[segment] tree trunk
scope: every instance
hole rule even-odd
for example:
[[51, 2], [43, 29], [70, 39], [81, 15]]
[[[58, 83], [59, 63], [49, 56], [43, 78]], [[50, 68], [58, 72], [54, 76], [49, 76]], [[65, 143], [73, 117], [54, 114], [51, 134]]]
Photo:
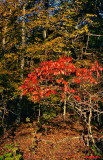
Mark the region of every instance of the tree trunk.
[[[20, 78], [21, 76], [21, 81], [23, 81], [24, 75], [23, 76], [24, 69], [24, 65], [25, 59], [24, 61], [25, 47], [25, 10], [26, 4], [23, 5], [22, 18], [22, 47], [21, 60], [21, 71]], [[19, 98], [19, 100], [17, 106], [18, 106], [17, 111], [18, 116], [17, 117], [16, 122], [19, 123], [20, 123], [21, 115], [22, 101], [22, 93]]]
[[47, 35], [47, 32], [44, 28], [43, 34], [43, 38], [46, 39]]
[[6, 30], [6, 25], [4, 28], [4, 36], [2, 40], [3, 49], [5, 50], [6, 36], [5, 38]]
[[[5, 55], [5, 51], [6, 47], [5, 48], [6, 42], [6, 36], [7, 26], [5, 24], [4, 29], [3, 33], [4, 31], [3, 35], [2, 44], [3, 50], [2, 48], [3, 53], [3, 57]], [[6, 62], [4, 60], [4, 68], [6, 68]]]
[[40, 116], [41, 112], [40, 108], [40, 104], [39, 102], [39, 107], [38, 118], [38, 123], [40, 123]]
[[66, 92], [67, 86], [65, 84], [65, 91], [64, 104], [64, 108], [63, 119], [65, 123], [66, 110]]
[[21, 79], [23, 82], [23, 78], [24, 66], [24, 61], [25, 47], [25, 10], [26, 4], [23, 5], [23, 10], [22, 23], [22, 47], [21, 60]]
[[[89, 114], [88, 127], [88, 141], [87, 145], [89, 148], [89, 142], [91, 138], [93, 143], [94, 143], [94, 141], [91, 128], [91, 122], [92, 116], [92, 112], [91, 105], [89, 109]], [[90, 105], [91, 103], [91, 94], [90, 96]]]

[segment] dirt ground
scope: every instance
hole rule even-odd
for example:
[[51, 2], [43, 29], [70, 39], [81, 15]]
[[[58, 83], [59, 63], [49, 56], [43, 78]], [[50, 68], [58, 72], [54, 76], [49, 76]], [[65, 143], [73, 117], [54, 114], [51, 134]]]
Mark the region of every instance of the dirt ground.
[[10, 144], [12, 143], [14, 147], [17, 146], [24, 160], [86, 160], [85, 156], [86, 157], [92, 155], [92, 154], [86, 146], [83, 140], [82, 131], [83, 133], [83, 127], [82, 122], [76, 119], [72, 116], [68, 114], [66, 117], [66, 122], [64, 123], [61, 115], [56, 117], [48, 122], [47, 124], [43, 124], [42, 126], [37, 126], [37, 125], [36, 121], [25, 123], [23, 123], [15, 127], [11, 127], [6, 133], [4, 137], [3, 135], [0, 140], [0, 152], [2, 156], [6, 150], [7, 152], [8, 150], [5, 146], [5, 144]]

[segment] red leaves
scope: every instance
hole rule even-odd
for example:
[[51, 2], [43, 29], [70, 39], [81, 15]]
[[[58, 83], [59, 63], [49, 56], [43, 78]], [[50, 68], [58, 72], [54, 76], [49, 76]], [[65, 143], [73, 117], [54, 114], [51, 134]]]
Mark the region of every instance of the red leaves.
[[98, 62], [97, 61], [96, 59], [95, 64], [97, 69], [99, 66]]
[[46, 93], [45, 96], [48, 97], [49, 97], [50, 93], [50, 91]]
[[61, 83], [63, 79], [61, 78], [62, 79], [57, 79], [56, 81], [59, 85]]
[[84, 158], [88, 159], [97, 159], [101, 157], [98, 156], [89, 156]]
[[22, 92], [22, 95], [26, 95], [27, 93], [26, 89], [25, 91], [24, 89]]
[[67, 72], [72, 73], [76, 72], [75, 71], [75, 67], [73, 63], [68, 63], [66, 67]]
[[77, 76], [81, 77], [86, 75], [87, 71], [87, 69], [83, 68], [79, 68], [81, 69], [77, 69], [76, 73], [76, 77]]
[[67, 85], [64, 85], [64, 92], [66, 92], [70, 93], [69, 88]]
[[56, 93], [56, 91], [52, 90], [51, 89], [51, 93], [55, 95]]
[[58, 60], [60, 62], [65, 62], [63, 63], [67, 62], [71, 62], [72, 60], [72, 58], [67, 57], [64, 55], [61, 56], [63, 57]]
[[[42, 98], [50, 96], [50, 93], [55, 94], [57, 93], [54, 90], [53, 86], [55, 83], [55, 89], [58, 88], [61, 90], [61, 94], [66, 92], [69, 94], [75, 94], [75, 90], [73, 89], [69, 89], [68, 83], [70, 83], [74, 82], [78, 84], [82, 84], [86, 83], [97, 84], [98, 77], [100, 77], [100, 73], [99, 72], [103, 70], [102, 66], [101, 68], [97, 61], [94, 62], [96, 63], [92, 63], [90, 68], [89, 69], [83, 68], [77, 68], [77, 70], [75, 66], [72, 62], [71, 64], [72, 59], [63, 55], [62, 58], [60, 58], [54, 62], [53, 61], [49, 61], [40, 63], [40, 67], [38, 68], [34, 68], [34, 73], [33, 71], [30, 75], [29, 73], [28, 76], [25, 80], [22, 86], [20, 86], [20, 89], [22, 89], [22, 95], [26, 95], [28, 92], [30, 97], [32, 97], [33, 101], [39, 101], [39, 98]], [[69, 82], [70, 81], [66, 80], [62, 79], [66, 76], [70, 75], [71, 73], [75, 73], [76, 77]], [[76, 96], [73, 97], [80, 101], [80, 97]], [[93, 73], [96, 72], [96, 74]], [[53, 85], [50, 84], [53, 83]], [[43, 85], [44, 87], [41, 86]]]
[[38, 95], [38, 92], [37, 91], [33, 91], [32, 94], [34, 95]]
[[76, 73], [76, 77], [77, 76], [81, 77], [80, 69], [77, 69]]
[[96, 69], [95, 65], [92, 63], [91, 66], [91, 71], [95, 71]]
[[100, 77], [100, 75], [98, 71], [97, 72], [97, 77]]
[[76, 83], [80, 83], [82, 81], [79, 79], [75, 78], [74, 81]]
[[32, 99], [33, 102], [39, 100], [38, 96], [36, 95], [37, 96], [33, 96]]
[[71, 93], [75, 93], [75, 90], [72, 89], [68, 91]]
[[90, 70], [87, 75], [89, 76], [93, 74], [92, 73]]
[[81, 68], [82, 75], [85, 75], [87, 73], [87, 69], [83, 68]]
[[92, 62], [91, 67], [91, 71], [95, 71], [99, 70], [102, 71], [103, 70], [102, 66], [101, 68], [97, 61], [95, 61], [94, 65]]
[[103, 67], [100, 67], [99, 65], [98, 70], [102, 71], [103, 69]]
[[24, 89], [25, 87], [24, 83], [23, 85], [20, 86], [19, 89]]
[[64, 79], [62, 82], [62, 84], [67, 85], [68, 85], [68, 81], [67, 83]]
[[100, 67], [97, 61], [94, 61], [96, 62], [91, 64], [91, 68], [90, 69], [80, 68], [76, 70], [76, 76], [80, 78], [75, 78], [74, 81], [76, 83], [82, 83], [80, 82], [84, 83], [88, 83], [93, 84], [91, 83], [97, 84], [97, 80], [94, 78], [93, 77], [95, 71], [97, 76], [96, 78], [99, 78], [100, 76], [99, 70], [102, 70], [102, 67]]
[[80, 101], [80, 96], [79, 98], [77, 95], [73, 97], [77, 99], [77, 101]]
[[54, 73], [52, 74], [56, 75], [60, 75], [60, 71], [54, 71]]

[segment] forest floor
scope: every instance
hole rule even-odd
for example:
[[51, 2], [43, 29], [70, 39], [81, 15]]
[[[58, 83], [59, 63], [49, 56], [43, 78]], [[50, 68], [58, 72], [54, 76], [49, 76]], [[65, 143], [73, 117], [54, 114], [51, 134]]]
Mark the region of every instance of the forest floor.
[[[0, 138], [0, 154], [5, 157], [7, 156], [11, 157], [10, 156], [5, 154], [8, 153], [12, 152], [14, 159], [17, 160], [19, 159], [16, 159], [21, 153], [24, 160], [86, 160], [86, 158], [84, 157], [91, 156], [96, 156], [93, 152], [92, 153], [88, 147], [87, 148], [83, 140], [82, 134], [83, 130], [83, 125], [78, 118], [68, 114], [66, 117], [66, 121], [64, 124], [62, 116], [60, 115], [56, 117], [39, 127], [36, 122], [36, 121], [25, 123], [21, 123], [20, 125], [12, 127], [7, 131], [5, 135]], [[93, 134], [103, 140], [103, 134], [103, 130], [100, 131], [100, 135], [99, 133], [98, 135], [96, 130], [94, 130]], [[103, 149], [103, 147], [101, 144], [101, 149]], [[8, 160], [10, 160], [13, 158], [8, 158]]]

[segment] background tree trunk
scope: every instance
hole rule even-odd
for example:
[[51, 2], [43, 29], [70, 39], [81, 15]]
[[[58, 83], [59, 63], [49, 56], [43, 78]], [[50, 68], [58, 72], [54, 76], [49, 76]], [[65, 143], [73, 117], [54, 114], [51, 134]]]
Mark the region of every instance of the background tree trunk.
[[[22, 18], [22, 46], [21, 61], [21, 74], [20, 75], [21, 81], [23, 81], [24, 75], [23, 76], [24, 70], [24, 65], [25, 61], [24, 57], [25, 53], [25, 39], [26, 41], [25, 34], [25, 12], [26, 4], [23, 5]], [[22, 93], [19, 98], [18, 106], [17, 111], [18, 116], [17, 117], [16, 122], [19, 123], [20, 123], [21, 116], [22, 102]]]

